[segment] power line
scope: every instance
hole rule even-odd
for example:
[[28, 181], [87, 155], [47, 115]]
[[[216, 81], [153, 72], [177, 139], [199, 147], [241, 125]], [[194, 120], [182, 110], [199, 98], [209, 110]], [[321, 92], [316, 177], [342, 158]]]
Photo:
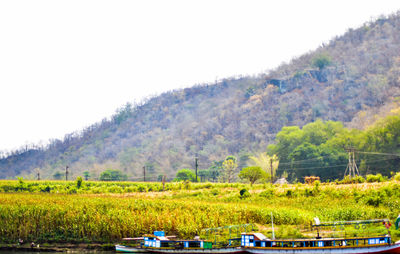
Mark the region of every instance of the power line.
[[280, 163], [280, 165], [289, 165], [296, 164], [301, 162], [310, 161], [319, 160], [319, 159], [328, 157], [332, 156], [331, 154], [329, 155], [321, 156], [309, 159], [301, 160], [300, 160], [289, 162]]
[[357, 151], [357, 153], [368, 154], [380, 155], [384, 155], [393, 156], [400, 157], [400, 154], [383, 153], [373, 152], [367, 152]]
[[[342, 167], [349, 165], [347, 164], [336, 164], [338, 165], [327, 166], [313, 167], [299, 168], [287, 169], [284, 171], [293, 171], [309, 169], [321, 169], [330, 168], [339, 167], [344, 166]], [[371, 163], [375, 162], [386, 161], [396, 159], [394, 158], [390, 158], [386, 159], [376, 160], [370, 161], [366, 161], [366, 163]]]
[[[289, 165], [298, 164], [302, 164], [302, 162], [312, 161], [319, 160], [319, 159], [329, 157], [334, 155], [331, 154], [329, 155], [321, 156], [309, 159], [293, 161], [291, 162], [284, 162], [279, 164], [280, 166], [283, 165]], [[375, 152], [370, 152], [354, 151], [357, 153], [367, 154], [380, 155], [395, 156], [400, 157], [400, 154], [381, 153]]]

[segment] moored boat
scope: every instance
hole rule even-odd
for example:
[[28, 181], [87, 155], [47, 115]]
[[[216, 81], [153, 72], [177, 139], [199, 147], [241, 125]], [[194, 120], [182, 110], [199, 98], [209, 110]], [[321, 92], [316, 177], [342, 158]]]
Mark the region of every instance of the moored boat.
[[117, 252], [134, 253], [176, 253], [181, 254], [200, 253], [211, 254], [215, 253], [224, 254], [236, 254], [245, 253], [241, 247], [234, 247], [228, 246], [220, 248], [212, 245], [214, 244], [210, 241], [197, 239], [191, 240], [180, 240], [170, 239], [173, 237], [166, 237], [163, 231], [155, 231], [153, 235], [148, 235], [141, 238], [130, 238], [132, 239], [125, 238], [125, 240], [142, 240], [137, 244], [132, 245], [134, 246], [116, 245], [115, 247]]
[[218, 253], [223, 254], [236, 254], [245, 253], [245, 252], [242, 248], [238, 247], [230, 248], [214, 248], [210, 249], [194, 248], [172, 249], [162, 248], [150, 248], [132, 247], [128, 246], [116, 245], [116, 251], [118, 252], [133, 253], [170, 253], [189, 254], [193, 253], [218, 254]]
[[394, 253], [400, 253], [400, 242], [391, 243], [391, 236], [356, 238], [334, 238], [296, 239], [274, 240], [265, 238], [262, 234], [249, 234], [242, 234], [242, 247], [247, 253], [258, 254], [298, 253], [300, 254], [317, 253]]
[[[319, 230], [316, 238], [298, 239], [269, 239], [261, 233], [242, 233], [240, 238], [236, 239], [240, 241], [240, 246], [233, 247], [230, 240], [224, 247], [216, 247], [211, 241], [198, 239], [190, 240], [174, 240], [164, 236], [164, 231], [156, 231], [153, 235], [149, 235], [142, 238], [135, 238], [143, 240], [139, 244], [131, 246], [116, 245], [116, 252], [147, 253], [175, 253], [179, 254], [202, 253], [213, 254], [211, 253], [232, 254], [246, 253], [253, 254], [270, 254], [291, 253], [295, 254], [342, 253], [400, 253], [400, 241], [393, 243], [388, 229], [388, 234], [381, 236], [359, 237], [319, 237]], [[341, 226], [354, 224], [357, 226], [364, 223], [378, 223], [382, 222], [387, 228], [391, 225], [387, 219], [382, 220], [353, 221], [326, 223], [318, 223], [312, 227]]]
[[[319, 253], [400, 253], [400, 241], [393, 243], [390, 234], [389, 228], [391, 225], [388, 219], [352, 221], [325, 222], [321, 223], [318, 218], [314, 218], [315, 224], [311, 226], [317, 230], [317, 237], [312, 239], [269, 239], [260, 233], [242, 233], [241, 245], [246, 252], [246, 253], [257, 254], [300, 253], [298, 254]], [[372, 224], [375, 223], [382, 223], [387, 229], [387, 234], [382, 236], [358, 237], [336, 237], [332, 238], [324, 237], [320, 237], [320, 227], [331, 227], [333, 228], [340, 227], [344, 229], [344, 226], [353, 225], [357, 228], [360, 228], [360, 224], [364, 229], [366, 224]]]

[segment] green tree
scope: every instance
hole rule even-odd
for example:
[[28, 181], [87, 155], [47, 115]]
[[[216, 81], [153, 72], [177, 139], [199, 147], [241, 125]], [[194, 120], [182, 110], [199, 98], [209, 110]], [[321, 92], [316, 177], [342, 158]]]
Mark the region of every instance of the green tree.
[[320, 154], [317, 146], [306, 142], [293, 149], [295, 150], [290, 154], [289, 159], [292, 161], [291, 166], [296, 173], [297, 178], [302, 178], [306, 176], [320, 176], [319, 172], [323, 165], [323, 159]]
[[64, 174], [59, 171], [57, 171], [53, 174], [53, 178], [56, 180], [59, 180], [63, 178]]
[[127, 179], [127, 175], [122, 172], [123, 171], [117, 170], [110, 169], [103, 171], [100, 175], [99, 180], [104, 181], [126, 181]]
[[272, 144], [268, 146], [267, 150], [269, 155], [275, 154], [278, 156], [281, 162], [288, 162], [288, 158], [290, 153], [299, 145], [304, 141], [304, 132], [297, 126], [290, 126], [286, 127], [283, 127], [280, 132], [277, 133], [276, 140], [276, 144]]
[[260, 167], [266, 174], [266, 177], [271, 179], [276, 175], [276, 171], [278, 168], [279, 164], [279, 160], [277, 156], [278, 155], [274, 155], [270, 156], [265, 153], [261, 153], [256, 156], [250, 156], [250, 159], [252, 163], [252, 165]]
[[209, 170], [205, 169], [200, 170], [198, 172], [198, 176], [200, 177], [200, 181], [203, 182], [207, 180], [205, 179], [208, 179], [210, 175], [210, 174]]
[[332, 60], [330, 56], [330, 55], [325, 54], [322, 54], [318, 55], [312, 59], [312, 66], [315, 67], [319, 68], [319, 70], [321, 70], [328, 66], [332, 64]]
[[236, 157], [232, 156], [227, 156], [225, 160], [222, 165], [224, 170], [224, 180], [227, 180], [228, 182], [229, 183], [233, 181], [234, 175], [238, 165], [237, 164], [236, 160], [237, 161]]
[[89, 171], [85, 171], [84, 170], [83, 175], [86, 181], [90, 178], [90, 172]]
[[[377, 122], [370, 128], [358, 137], [365, 142], [352, 141], [358, 145], [361, 151], [376, 152], [392, 154], [400, 154], [400, 115], [393, 115], [393, 116], [389, 116]], [[365, 154], [361, 157], [367, 161], [376, 161], [374, 162], [370, 162], [366, 165], [369, 169], [369, 173], [381, 173], [384, 175], [389, 176], [391, 171], [398, 171], [400, 162], [400, 159], [382, 160], [382, 155], [377, 155]]]
[[319, 120], [305, 125], [301, 130], [298, 126], [285, 127], [277, 134], [276, 143], [267, 147], [268, 154], [276, 154], [280, 160], [280, 165], [277, 174], [281, 174], [285, 171], [289, 171], [290, 179], [288, 180], [300, 179], [305, 176], [313, 175], [318, 176], [323, 180], [329, 179], [333, 180], [342, 177], [343, 166], [340, 165], [346, 164], [346, 154], [343, 148], [352, 144], [359, 147], [358, 143], [362, 140], [358, 130], [346, 130], [341, 122], [327, 121], [327, 122]]
[[188, 169], [182, 169], [177, 172], [175, 180], [180, 181], [190, 181], [194, 182], [195, 178], [196, 178], [195, 174], [192, 170]]
[[213, 161], [212, 164], [212, 166], [208, 169], [209, 173], [209, 178], [214, 182], [216, 182], [220, 176], [223, 171], [223, 166], [222, 168], [223, 161]]
[[250, 185], [252, 185], [258, 180], [260, 180], [267, 177], [267, 175], [265, 171], [260, 167], [256, 166], [252, 166], [244, 168], [243, 168], [239, 174], [239, 178], [250, 181]]

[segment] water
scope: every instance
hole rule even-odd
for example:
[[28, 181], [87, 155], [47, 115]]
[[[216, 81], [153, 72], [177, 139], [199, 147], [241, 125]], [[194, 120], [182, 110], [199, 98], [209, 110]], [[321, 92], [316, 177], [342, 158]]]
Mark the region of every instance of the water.
[[[0, 254], [53, 254], [58, 253], [56, 254], [61, 254], [64, 252], [40, 252], [22, 251], [10, 251], [8, 250], [4, 251], [0, 250]], [[68, 253], [76, 253], [93, 254], [115, 254], [115, 251], [83, 251], [76, 250], [72, 251], [68, 251]]]

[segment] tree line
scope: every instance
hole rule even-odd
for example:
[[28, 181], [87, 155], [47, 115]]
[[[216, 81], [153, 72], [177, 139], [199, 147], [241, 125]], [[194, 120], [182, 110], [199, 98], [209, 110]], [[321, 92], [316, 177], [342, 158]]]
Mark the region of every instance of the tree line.
[[[305, 125], [301, 128], [297, 126], [291, 126], [283, 127], [276, 137], [275, 143], [268, 146], [265, 152], [248, 157], [244, 167], [239, 168], [236, 157], [228, 156], [224, 161], [214, 162], [210, 168], [198, 172], [198, 181], [209, 181], [230, 182], [242, 179], [253, 183], [259, 180], [270, 181], [274, 178], [284, 177], [293, 182], [303, 182], [305, 176], [318, 176], [323, 181], [343, 180], [349, 158], [348, 149], [355, 149], [356, 159], [360, 175], [366, 176], [379, 173], [387, 177], [392, 175], [400, 169], [400, 115], [391, 115], [380, 120], [366, 130], [351, 129], [347, 128], [340, 121], [325, 121], [319, 120]], [[187, 169], [177, 171], [176, 180], [185, 180], [196, 181], [194, 171]]]

